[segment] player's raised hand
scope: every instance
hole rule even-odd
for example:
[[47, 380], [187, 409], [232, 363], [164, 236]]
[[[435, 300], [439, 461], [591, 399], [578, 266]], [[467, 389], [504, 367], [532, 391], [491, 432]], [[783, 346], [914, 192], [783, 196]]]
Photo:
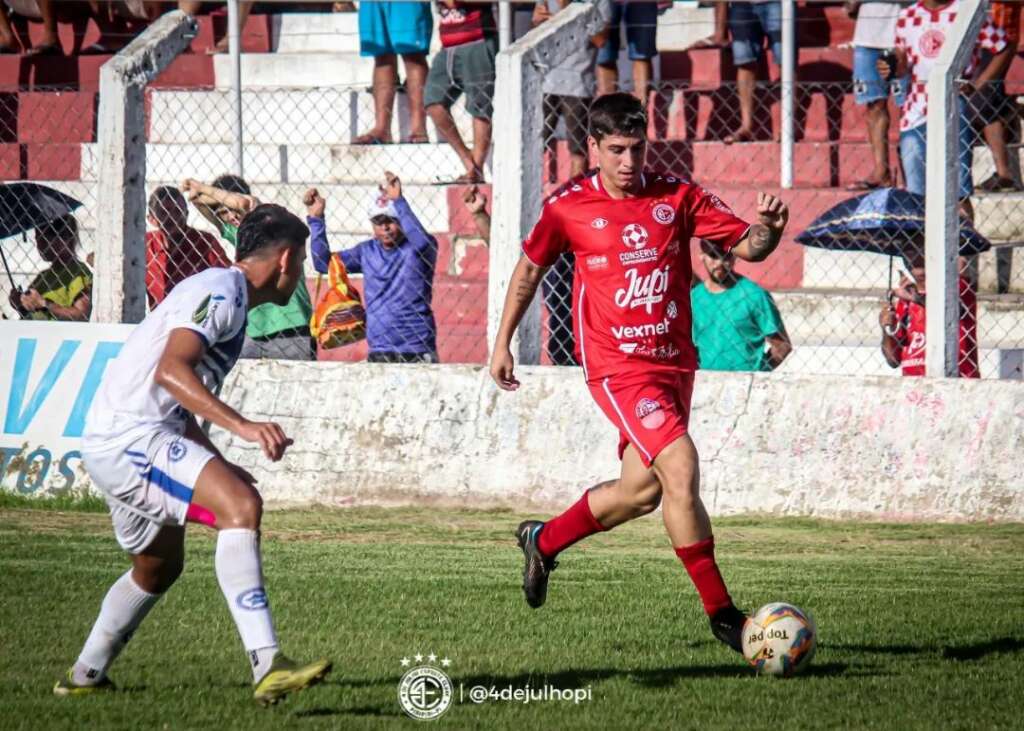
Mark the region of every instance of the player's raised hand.
[[498, 349], [496, 348], [492, 356], [490, 367], [490, 375], [501, 390], [512, 391], [517, 390], [521, 383], [514, 377], [514, 359], [510, 351], [506, 348]]
[[765, 193], [758, 193], [757, 202], [757, 214], [760, 223], [780, 234], [788, 222], [789, 211], [785, 203], [779, 198], [773, 195]]
[[324, 198], [320, 195], [317, 189], [315, 187], [307, 189], [303, 197], [303, 202], [306, 207], [308, 216], [315, 218], [323, 218], [324, 216], [326, 203]]
[[262, 422], [246, 421], [238, 430], [236, 434], [245, 441], [259, 444], [267, 458], [274, 462], [279, 461], [283, 456], [287, 448], [293, 444], [293, 440], [287, 437], [281, 427], [273, 422]]

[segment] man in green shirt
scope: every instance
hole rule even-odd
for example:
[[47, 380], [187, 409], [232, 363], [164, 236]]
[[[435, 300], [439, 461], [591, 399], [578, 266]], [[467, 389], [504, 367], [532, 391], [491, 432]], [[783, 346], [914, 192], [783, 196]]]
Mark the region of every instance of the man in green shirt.
[[78, 234], [77, 222], [73, 215], [68, 214], [35, 229], [35, 240], [40, 257], [51, 265], [33, 279], [27, 290], [13, 290], [10, 294], [10, 303], [23, 319], [51, 321], [75, 321], [86, 322], [90, 319], [91, 303], [92, 273], [88, 266], [77, 258]]
[[[249, 312], [242, 358], [271, 358], [295, 360], [316, 360], [316, 347], [308, 329], [312, 313], [312, 303], [307, 289], [301, 281], [288, 303], [284, 306], [269, 304], [260, 305]], [[241, 177], [233, 175], [221, 175], [210, 186], [189, 178], [183, 182], [182, 189], [204, 217], [216, 226], [222, 238], [234, 246], [239, 223], [246, 213], [260, 203], [252, 195], [249, 186]]]
[[773, 370], [790, 354], [792, 347], [781, 318], [770, 294], [752, 281], [734, 272], [735, 257], [730, 253], [723, 252], [710, 242], [701, 239], [702, 261], [709, 279], [696, 285], [691, 291], [694, 342], [698, 352], [699, 367], [706, 370], [761, 371]]

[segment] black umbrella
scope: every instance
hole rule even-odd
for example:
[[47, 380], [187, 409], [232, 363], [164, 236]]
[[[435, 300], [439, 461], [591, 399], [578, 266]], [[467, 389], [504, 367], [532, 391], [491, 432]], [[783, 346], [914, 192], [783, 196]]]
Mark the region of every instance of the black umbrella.
[[[20, 234], [44, 225], [64, 216], [81, 206], [81, 202], [59, 191], [39, 184], [26, 182], [16, 182], [0, 186], [0, 239]], [[0, 258], [13, 288], [17, 290], [1, 246]]]

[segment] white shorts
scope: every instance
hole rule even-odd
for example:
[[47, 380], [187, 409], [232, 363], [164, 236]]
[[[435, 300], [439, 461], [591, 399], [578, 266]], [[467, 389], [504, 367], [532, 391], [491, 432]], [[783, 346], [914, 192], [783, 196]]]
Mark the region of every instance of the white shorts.
[[127, 551], [134, 554], [140, 553], [149, 545], [164, 525], [184, 525], [196, 482], [203, 468], [215, 455], [204, 447], [171, 430], [157, 429], [144, 436], [125, 441], [89, 445], [82, 448], [82, 460], [93, 482], [103, 493], [110, 508], [115, 534], [120, 545]]

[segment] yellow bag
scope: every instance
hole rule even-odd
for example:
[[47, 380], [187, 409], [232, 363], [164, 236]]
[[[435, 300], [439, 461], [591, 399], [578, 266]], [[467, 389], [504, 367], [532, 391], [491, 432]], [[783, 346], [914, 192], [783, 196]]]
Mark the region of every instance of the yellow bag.
[[[329, 261], [328, 274], [328, 288], [318, 300], [310, 322], [310, 332], [322, 348], [331, 349], [360, 341], [366, 337], [366, 315], [358, 293], [350, 284], [345, 266], [338, 254], [332, 254]], [[317, 291], [319, 294], [319, 276]]]

